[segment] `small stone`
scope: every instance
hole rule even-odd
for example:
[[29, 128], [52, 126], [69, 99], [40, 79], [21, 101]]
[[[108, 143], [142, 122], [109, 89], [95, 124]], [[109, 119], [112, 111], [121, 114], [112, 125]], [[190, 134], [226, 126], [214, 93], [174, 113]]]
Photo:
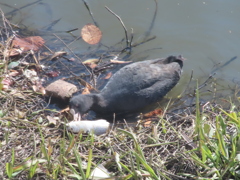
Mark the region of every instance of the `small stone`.
[[77, 87], [73, 84], [67, 82], [60, 79], [50, 84], [45, 88], [46, 92], [46, 96], [52, 96], [52, 97], [66, 101], [70, 99], [71, 98], [73, 93], [77, 92]]

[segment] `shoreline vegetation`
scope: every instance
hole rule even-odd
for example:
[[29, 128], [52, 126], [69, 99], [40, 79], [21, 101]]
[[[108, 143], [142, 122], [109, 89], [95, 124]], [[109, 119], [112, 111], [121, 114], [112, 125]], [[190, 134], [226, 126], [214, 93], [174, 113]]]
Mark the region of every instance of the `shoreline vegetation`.
[[[156, 7], [151, 24], [142, 42], [133, 43], [133, 30], [129, 33], [120, 17], [107, 7], [105, 8], [119, 20], [123, 27], [125, 34], [125, 38], [121, 43], [125, 44], [124, 48], [119, 49], [117, 45], [98, 51], [105, 46], [100, 43], [97, 48], [79, 57], [71, 49], [57, 34], [51, 35], [64, 45], [74, 59], [79, 61], [83, 57], [99, 56], [99, 59], [91, 59], [81, 63], [84, 70], [91, 75], [78, 77], [59, 59], [64, 58], [69, 64], [73, 59], [66, 56], [66, 51], [55, 52], [46, 46], [44, 40], [39, 36], [30, 40], [25, 36], [16, 33], [22, 27], [12, 24], [1, 9], [0, 86], [0, 179], [150, 179], [178, 180], [191, 179], [240, 179], [240, 118], [238, 88], [234, 89], [231, 97], [227, 98], [216, 96], [215, 91], [217, 87], [213, 77], [215, 72], [214, 70], [204, 82], [200, 84], [191, 77], [190, 81], [179, 97], [169, 100], [165, 107], [143, 115], [137, 123], [122, 122], [116, 123], [108, 133], [100, 136], [82, 133], [74, 134], [67, 131], [65, 124], [71, 118], [67, 110], [59, 111], [49, 107], [49, 99], [44, 98], [44, 86], [41, 80], [44, 77], [58, 77], [60, 72], [43, 70], [42, 62], [51, 65], [64, 67], [68, 74], [74, 76], [73, 81], [78, 81], [83, 86], [85, 91], [96, 90], [96, 80], [92, 76], [123, 62], [117, 60], [131, 61], [131, 49], [156, 38], [149, 33], [153, 27], [157, 11], [157, 2], [154, 0]], [[203, 94], [200, 90], [211, 83], [213, 97], [207, 101], [200, 100]], [[99, 40], [84, 38], [92, 44], [100, 40], [98, 26], [86, 1], [83, 1], [93, 20], [94, 28], [98, 33]], [[115, 61], [102, 62], [102, 59], [111, 56]], [[86, 25], [82, 36], [92, 32], [86, 31]], [[227, 62], [234, 61], [235, 57]], [[110, 78], [112, 73], [107, 73]], [[65, 78], [71, 81], [73, 78]], [[227, 64], [220, 66], [217, 70]], [[16, 37], [20, 39], [16, 41]]]

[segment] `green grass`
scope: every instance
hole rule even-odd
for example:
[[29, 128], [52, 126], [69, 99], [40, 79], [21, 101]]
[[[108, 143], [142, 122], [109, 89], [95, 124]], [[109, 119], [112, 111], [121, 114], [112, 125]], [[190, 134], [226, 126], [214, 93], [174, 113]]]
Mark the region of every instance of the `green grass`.
[[[236, 106], [229, 101], [229, 110], [212, 106], [210, 102], [207, 106], [201, 106], [199, 99], [199, 92], [196, 90], [196, 106], [195, 113], [182, 118], [183, 120], [176, 121], [165, 114], [158, 118], [158, 121], [147, 128], [143, 127], [141, 123], [135, 128], [124, 125], [120, 128], [116, 128], [108, 134], [100, 136], [77, 134], [73, 134], [66, 131], [65, 127], [60, 124], [52, 128], [48, 124], [46, 116], [41, 110], [27, 113], [25, 118], [19, 119], [17, 114], [11, 113], [11, 102], [7, 109], [10, 110], [1, 116], [1, 127], [9, 129], [3, 135], [0, 144], [0, 149], [3, 155], [3, 179], [17, 179], [21, 176], [27, 179], [35, 179], [38, 177], [45, 177], [49, 179], [88, 179], [92, 177], [92, 172], [98, 170], [101, 165], [106, 169], [98, 171], [97, 175], [103, 173], [111, 178], [128, 179], [139, 179], [143, 178], [154, 179], [179, 179], [183, 178], [192, 179], [240, 179], [240, 113], [236, 111]], [[196, 146], [185, 147], [192, 142]], [[34, 119], [36, 116], [35, 121], [31, 122], [27, 119]], [[66, 121], [64, 115], [59, 118]], [[42, 119], [41, 124], [38, 123], [38, 118]], [[191, 140], [186, 142], [186, 135]], [[185, 121], [192, 120], [190, 124]], [[6, 96], [5, 100], [11, 97]], [[7, 147], [11, 144], [11, 149]], [[47, 111], [53, 113], [55, 111]]]

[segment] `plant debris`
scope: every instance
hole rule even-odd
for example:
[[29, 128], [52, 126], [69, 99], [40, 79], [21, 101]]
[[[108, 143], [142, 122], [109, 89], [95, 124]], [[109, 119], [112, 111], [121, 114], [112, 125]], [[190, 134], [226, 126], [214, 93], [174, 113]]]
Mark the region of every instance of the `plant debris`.
[[39, 36], [30, 36], [32, 37], [20, 38], [16, 37], [13, 39], [12, 44], [13, 49], [11, 49], [9, 55], [12, 56], [21, 55], [19, 54], [25, 53], [31, 50], [36, 51], [34, 52], [39, 51], [40, 48], [42, 48], [45, 42], [43, 38]]

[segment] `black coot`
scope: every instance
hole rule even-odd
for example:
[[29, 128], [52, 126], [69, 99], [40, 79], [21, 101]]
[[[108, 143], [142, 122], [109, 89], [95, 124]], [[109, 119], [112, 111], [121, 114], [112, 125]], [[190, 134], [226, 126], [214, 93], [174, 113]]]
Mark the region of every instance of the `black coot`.
[[82, 115], [88, 111], [92, 110], [98, 114], [111, 115], [114, 113], [118, 114], [133, 112], [141, 109], [149, 105], [158, 101], [166, 95], [179, 81], [182, 69], [184, 57], [180, 56], [170, 56], [162, 59], [147, 60], [130, 64], [125, 66], [115, 73], [100, 93], [96, 93], [83, 95], [78, 95], [71, 98], [70, 103], [70, 107], [73, 112]]

